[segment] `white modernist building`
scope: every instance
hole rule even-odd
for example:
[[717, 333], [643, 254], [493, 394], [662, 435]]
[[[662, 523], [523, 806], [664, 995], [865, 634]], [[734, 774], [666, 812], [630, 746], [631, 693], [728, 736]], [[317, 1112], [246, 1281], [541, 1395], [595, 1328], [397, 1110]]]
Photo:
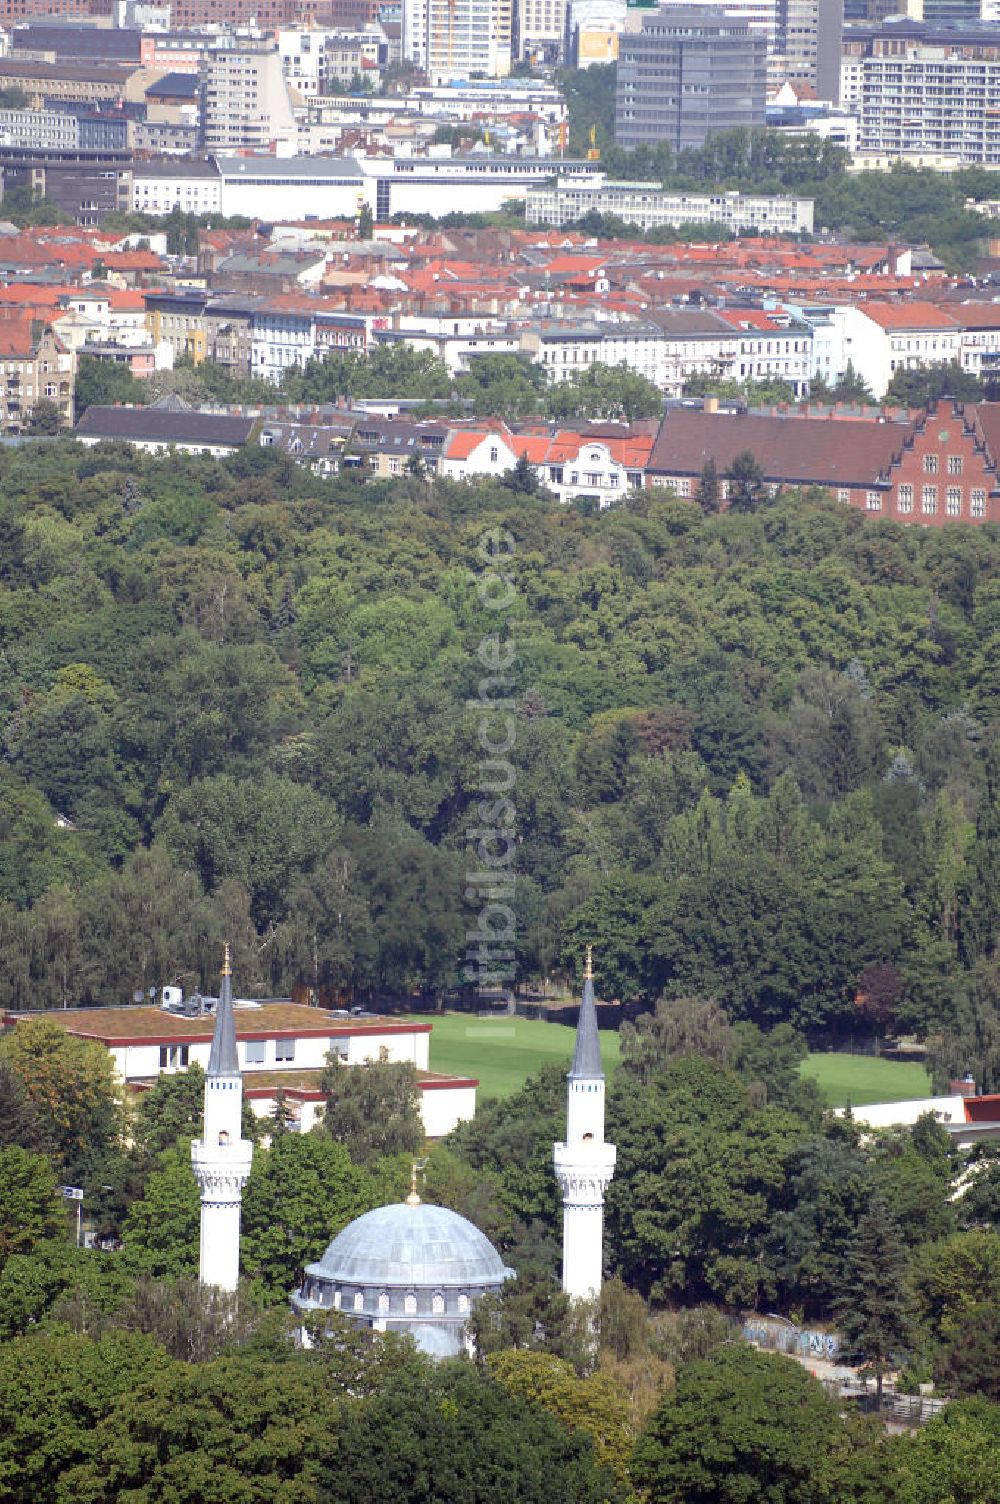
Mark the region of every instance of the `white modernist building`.
[[[524, 201], [529, 189], [552, 175], [551, 158], [539, 157], [472, 156], [440, 158], [222, 155], [217, 158], [222, 214], [278, 221], [354, 217], [365, 204], [381, 222], [398, 213], [441, 216], [454, 212], [487, 212], [497, 210], [508, 200]], [[585, 162], [567, 163], [581, 174], [588, 170]]]
[[239, 1275], [240, 1227], [242, 1192], [250, 1173], [253, 1145], [242, 1137], [242, 1079], [239, 1066], [232, 1002], [230, 954], [226, 946], [215, 1025], [205, 1082], [203, 1136], [191, 1144], [192, 1164], [201, 1194], [200, 1247], [199, 1275], [201, 1283], [229, 1292], [237, 1290]]
[[600, 1293], [602, 1281], [604, 1192], [614, 1173], [617, 1149], [604, 1139], [605, 1089], [593, 988], [592, 955], [588, 946], [583, 990], [574, 1056], [568, 1079], [566, 1142], [554, 1144], [554, 1167], [563, 1197], [563, 1258], [562, 1289], [572, 1299], [592, 1299]]
[[[308, 1132], [321, 1120], [327, 1096], [322, 1087], [323, 1072], [331, 1056], [349, 1067], [383, 1059], [415, 1065], [424, 1131], [429, 1138], [441, 1137], [475, 1114], [477, 1081], [473, 1078], [445, 1075], [428, 1070], [431, 1023], [420, 1020], [352, 1014], [280, 1000], [263, 1002], [238, 998], [232, 1001], [237, 1061], [243, 1080], [243, 1092], [257, 1117], [272, 1117], [280, 1090], [294, 1131]], [[179, 989], [166, 988], [163, 1005], [51, 1010], [46, 1016], [69, 1033], [104, 1044], [111, 1056], [119, 1079], [131, 1095], [146, 1091], [161, 1075], [182, 1072], [195, 1063], [208, 1070], [212, 1054], [215, 1024], [209, 999], [181, 998]], [[35, 1013], [4, 1014], [1, 1026], [8, 1030]]]
[[737, 234], [753, 229], [763, 233], [812, 233], [814, 225], [814, 200], [781, 196], [747, 195], [735, 191], [705, 194], [666, 191], [649, 182], [610, 180], [601, 171], [587, 174], [561, 175], [552, 181], [529, 189], [525, 201], [526, 223], [562, 227], [571, 224], [591, 212], [614, 217], [647, 230], [693, 223], [713, 223]]

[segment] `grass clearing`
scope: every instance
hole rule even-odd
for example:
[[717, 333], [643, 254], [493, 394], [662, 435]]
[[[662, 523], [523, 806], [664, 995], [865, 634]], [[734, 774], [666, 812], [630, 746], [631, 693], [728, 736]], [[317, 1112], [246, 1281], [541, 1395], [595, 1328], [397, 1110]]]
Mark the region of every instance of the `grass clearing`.
[[[480, 1082], [479, 1098], [507, 1096], [517, 1091], [526, 1079], [546, 1063], [569, 1063], [574, 1048], [575, 1030], [565, 1025], [502, 1015], [483, 1019], [473, 1014], [446, 1013], [426, 1016], [432, 1027], [430, 1046], [430, 1070], [476, 1077]], [[609, 1075], [619, 1060], [619, 1037], [615, 1031], [602, 1030], [600, 1038], [605, 1069]]]
[[931, 1094], [930, 1078], [923, 1064], [914, 1062], [896, 1062], [873, 1057], [840, 1053], [816, 1053], [809, 1055], [800, 1068], [803, 1075], [813, 1077], [818, 1082], [826, 1102], [830, 1107], [916, 1099]]
[[[484, 1018], [471, 1014], [421, 1015], [431, 1024], [430, 1069], [438, 1072], [476, 1077], [480, 1082], [479, 1098], [508, 1096], [520, 1089], [526, 1079], [549, 1061], [569, 1065], [576, 1031], [567, 1025], [500, 1015]], [[817, 1080], [828, 1106], [907, 1100], [930, 1095], [930, 1080], [924, 1065], [842, 1053], [814, 1053], [802, 1063], [801, 1072]], [[600, 1036], [605, 1069], [609, 1076], [620, 1061], [619, 1034], [605, 1029]]]

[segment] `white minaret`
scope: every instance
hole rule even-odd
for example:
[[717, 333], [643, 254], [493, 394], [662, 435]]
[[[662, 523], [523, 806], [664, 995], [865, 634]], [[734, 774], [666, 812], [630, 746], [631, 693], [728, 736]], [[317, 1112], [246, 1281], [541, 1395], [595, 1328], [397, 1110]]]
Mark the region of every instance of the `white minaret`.
[[250, 1171], [253, 1144], [242, 1138], [242, 1080], [239, 1067], [232, 1002], [230, 952], [226, 945], [217, 1014], [205, 1084], [203, 1139], [192, 1141], [192, 1164], [201, 1192], [200, 1282], [227, 1292], [237, 1290], [239, 1269], [241, 1196]]
[[592, 948], [588, 946], [574, 1057], [568, 1080], [566, 1142], [554, 1144], [554, 1168], [563, 1196], [563, 1260], [562, 1289], [573, 1299], [592, 1299], [600, 1293], [602, 1278], [604, 1192], [614, 1173], [617, 1149], [604, 1141], [605, 1086], [593, 990]]

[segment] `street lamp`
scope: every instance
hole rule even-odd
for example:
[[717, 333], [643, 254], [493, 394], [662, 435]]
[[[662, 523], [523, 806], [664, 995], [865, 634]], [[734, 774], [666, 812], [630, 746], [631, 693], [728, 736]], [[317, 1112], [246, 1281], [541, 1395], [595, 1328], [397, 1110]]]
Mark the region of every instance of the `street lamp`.
[[81, 1245], [82, 1237], [82, 1204], [84, 1196], [83, 1188], [63, 1185], [59, 1187], [60, 1193], [66, 1199], [76, 1203], [76, 1244], [79, 1249]]

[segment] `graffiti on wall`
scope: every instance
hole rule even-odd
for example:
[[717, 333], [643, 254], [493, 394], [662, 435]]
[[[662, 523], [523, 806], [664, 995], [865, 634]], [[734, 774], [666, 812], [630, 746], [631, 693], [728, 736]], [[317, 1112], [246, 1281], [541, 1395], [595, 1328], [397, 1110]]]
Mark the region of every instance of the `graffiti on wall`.
[[745, 1340], [759, 1347], [804, 1358], [813, 1358], [835, 1361], [839, 1353], [840, 1339], [835, 1333], [813, 1329], [801, 1329], [781, 1320], [753, 1316], [745, 1318], [742, 1331]]

